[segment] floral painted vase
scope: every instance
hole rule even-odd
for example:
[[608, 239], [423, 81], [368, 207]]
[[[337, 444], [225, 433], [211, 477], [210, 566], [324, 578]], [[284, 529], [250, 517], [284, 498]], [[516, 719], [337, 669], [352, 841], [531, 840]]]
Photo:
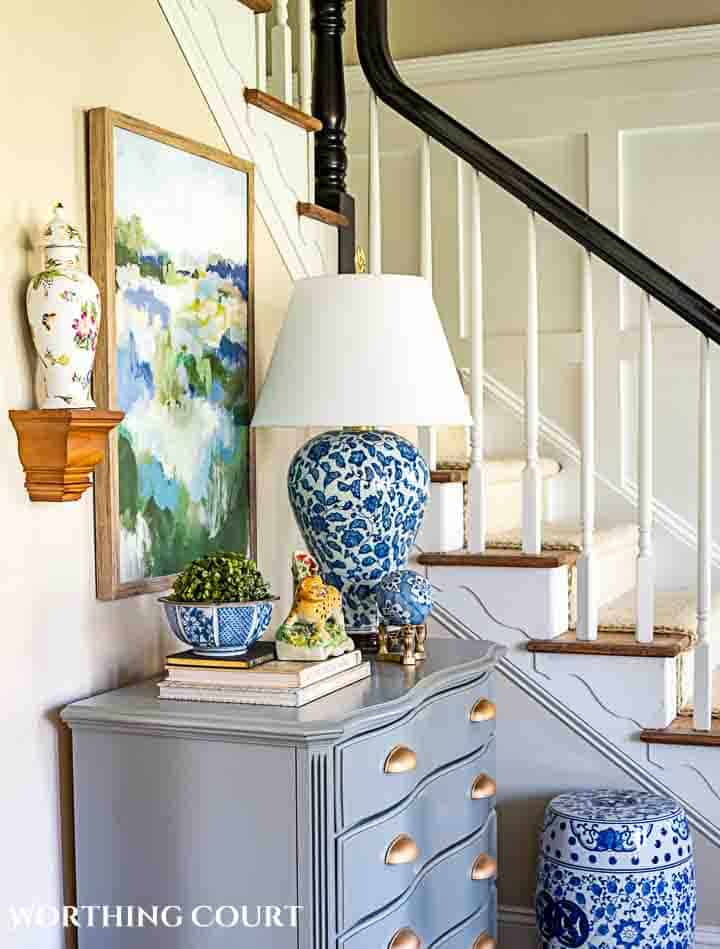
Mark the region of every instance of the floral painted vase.
[[323, 433], [310, 440], [293, 456], [288, 473], [288, 490], [291, 505], [307, 547], [319, 563], [323, 581], [341, 590], [347, 633], [370, 631], [377, 628], [379, 617], [374, 591], [383, 577], [404, 567], [421, 525], [429, 492], [430, 472], [422, 456], [408, 440], [392, 432], [343, 430]]
[[431, 584], [426, 578], [411, 570], [402, 570], [387, 575], [378, 585], [376, 592], [376, 599], [381, 616], [386, 626], [422, 625], [432, 609], [433, 601]]
[[32, 278], [27, 290], [26, 303], [32, 337], [42, 368], [42, 409], [91, 408], [95, 405], [89, 393], [100, 324], [100, 300], [98, 287], [89, 275], [80, 269], [80, 250], [83, 244], [79, 230], [65, 220], [62, 205], [57, 204], [52, 219], [43, 232], [44, 269]]
[[683, 809], [673, 800], [644, 791], [591, 790], [564, 794], [551, 801], [546, 811], [539, 856], [536, 899], [536, 916], [542, 949], [637, 949], [693, 949], [695, 934], [696, 894], [692, 839]]

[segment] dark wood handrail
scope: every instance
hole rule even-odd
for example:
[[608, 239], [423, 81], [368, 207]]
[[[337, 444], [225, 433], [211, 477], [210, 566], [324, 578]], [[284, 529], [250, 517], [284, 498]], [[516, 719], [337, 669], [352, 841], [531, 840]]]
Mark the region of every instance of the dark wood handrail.
[[356, 0], [357, 43], [361, 66], [372, 89], [384, 103], [516, 198], [674, 312], [713, 341], [720, 342], [720, 310], [690, 287], [544, 182], [475, 134], [406, 84], [398, 73], [389, 48], [387, 0]]

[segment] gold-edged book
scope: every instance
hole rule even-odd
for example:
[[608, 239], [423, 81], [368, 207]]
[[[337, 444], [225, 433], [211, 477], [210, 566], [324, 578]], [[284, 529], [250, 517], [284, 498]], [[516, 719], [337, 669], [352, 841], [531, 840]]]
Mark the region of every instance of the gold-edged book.
[[276, 691], [304, 688], [359, 666], [363, 660], [360, 651], [356, 650], [337, 657], [317, 662], [297, 662], [272, 660], [254, 668], [221, 667], [174, 665], [167, 665], [168, 684], [254, 689]]

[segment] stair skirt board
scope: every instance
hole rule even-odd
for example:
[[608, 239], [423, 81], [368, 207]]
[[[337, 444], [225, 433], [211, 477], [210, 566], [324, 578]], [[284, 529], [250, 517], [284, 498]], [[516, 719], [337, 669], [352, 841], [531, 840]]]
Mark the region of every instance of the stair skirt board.
[[[498, 944], [504, 949], [537, 949], [538, 939], [534, 909], [529, 908], [500, 905], [498, 909]], [[698, 925], [696, 932], [695, 949], [712, 949], [720, 946], [720, 925]]]

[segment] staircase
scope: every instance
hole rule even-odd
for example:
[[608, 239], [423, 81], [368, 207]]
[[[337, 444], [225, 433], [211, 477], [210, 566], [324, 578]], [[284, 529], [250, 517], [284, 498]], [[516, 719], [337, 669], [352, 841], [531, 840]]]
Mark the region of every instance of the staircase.
[[[510, 648], [501, 672], [640, 783], [682, 799], [695, 827], [720, 845], [720, 764], [713, 747], [720, 743], [720, 673], [715, 667], [712, 648], [718, 602], [711, 592], [710, 344], [720, 340], [720, 315], [715, 307], [598, 222], [402, 84], [388, 52], [386, 0], [356, 0], [357, 30], [361, 62], [371, 88], [369, 120], [369, 270], [382, 272], [382, 223], [379, 100], [413, 124], [422, 133], [420, 216], [421, 271], [432, 281], [431, 140], [454, 153], [458, 166], [458, 212], [472, 220], [468, 271], [460, 274], [470, 287], [470, 307], [460, 315], [472, 344], [472, 363], [465, 376], [474, 418], [467, 450], [464, 432], [447, 444], [444, 432], [420, 431], [420, 444], [433, 469], [431, 501], [416, 560], [435, 586], [434, 634], [496, 639]], [[309, 0], [298, 3], [299, 62], [294, 67], [286, 0], [276, 1], [267, 62], [269, 2], [261, 0], [159, 0], [232, 151], [257, 162], [257, 204], [294, 278], [352, 268], [355, 207], [345, 191], [345, 101], [340, 68], [343, 0], [314, 0], [313, 28]], [[596, 397], [593, 292], [597, 261], [607, 263], [642, 290], [637, 493], [607, 484], [595, 460]], [[699, 391], [697, 425], [700, 438], [697, 529], [658, 504], [653, 491], [653, 440], [662, 437], [652, 413], [654, 303], [666, 305], [698, 331]], [[579, 446], [539, 412], [538, 216], [549, 221], [583, 248], [582, 440]], [[491, 376], [484, 365], [482, 296], [483, 228], [478, 176], [488, 177], [526, 206], [528, 295], [524, 393], [521, 399]], [[655, 589], [657, 529], [671, 532], [679, 552], [697, 562], [697, 591]], [[523, 423], [526, 447], [521, 457], [485, 457], [489, 400]], [[599, 489], [619, 492], [626, 517], [607, 517], [598, 500]], [[580, 504], [566, 503], [576, 484]], [[316, 35], [314, 65], [310, 51], [311, 31]], [[555, 515], [576, 506], [575, 517]]]

